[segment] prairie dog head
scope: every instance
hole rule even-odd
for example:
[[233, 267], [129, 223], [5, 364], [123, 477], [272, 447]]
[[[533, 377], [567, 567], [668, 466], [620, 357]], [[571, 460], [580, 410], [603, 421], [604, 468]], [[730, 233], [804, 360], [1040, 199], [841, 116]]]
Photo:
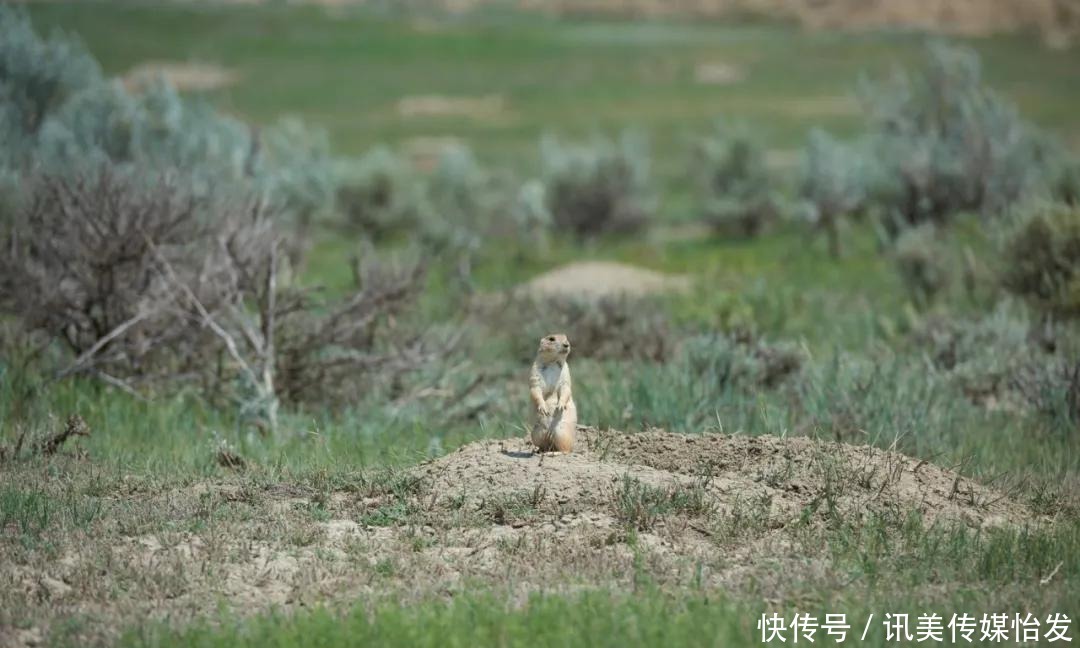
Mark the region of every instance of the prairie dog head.
[[540, 339], [538, 353], [538, 358], [544, 362], [564, 361], [570, 353], [571, 346], [567, 337], [565, 334], [549, 334]]

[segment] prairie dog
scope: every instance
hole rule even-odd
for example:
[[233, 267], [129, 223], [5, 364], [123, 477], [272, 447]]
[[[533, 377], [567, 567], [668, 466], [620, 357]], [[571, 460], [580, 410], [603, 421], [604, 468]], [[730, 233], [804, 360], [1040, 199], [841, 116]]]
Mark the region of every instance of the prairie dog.
[[570, 453], [574, 446], [577, 419], [576, 407], [572, 397], [571, 375], [567, 360], [571, 346], [565, 334], [551, 334], [541, 338], [536, 358], [531, 368], [530, 385], [530, 396], [534, 411], [530, 441], [542, 452], [555, 451]]

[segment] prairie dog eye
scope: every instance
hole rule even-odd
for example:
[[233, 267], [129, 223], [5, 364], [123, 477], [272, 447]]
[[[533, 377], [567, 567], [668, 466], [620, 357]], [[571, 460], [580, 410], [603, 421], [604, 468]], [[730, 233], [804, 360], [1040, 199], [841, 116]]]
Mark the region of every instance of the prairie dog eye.
[[555, 341], [555, 337], [553, 336], [549, 336], [547, 339], [548, 341], [553, 342]]

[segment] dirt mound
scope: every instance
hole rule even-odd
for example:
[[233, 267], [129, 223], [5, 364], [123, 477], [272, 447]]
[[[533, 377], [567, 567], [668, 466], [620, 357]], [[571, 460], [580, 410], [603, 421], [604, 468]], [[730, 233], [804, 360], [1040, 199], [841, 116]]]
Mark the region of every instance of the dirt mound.
[[[641, 573], [658, 586], [785, 600], [814, 583], [830, 588], [850, 577], [850, 568], [833, 554], [830, 538], [847, 540], [862, 533], [908, 533], [920, 523], [952, 535], [964, 527], [1020, 526], [1037, 518], [1018, 501], [949, 470], [891, 452], [797, 438], [677, 435], [658, 431], [636, 434], [580, 428], [580, 450], [570, 455], [534, 455], [520, 438], [475, 442], [441, 458], [406, 469], [312, 476], [302, 481], [274, 481], [269, 474], [240, 472], [228, 478], [171, 484], [123, 475], [103, 485], [97, 469], [83, 476], [106, 515], [79, 518], [65, 533], [49, 533], [45, 550], [33, 549], [33, 536], [0, 533], [0, 607], [34, 623], [7, 637], [0, 624], [0, 644], [33, 645], [75, 615], [87, 620], [75, 644], [113, 644], [121, 629], [149, 619], [177, 624], [227, 611], [242, 615], [320, 605], [349, 606], [368, 596], [391, 597], [403, 604], [488, 587], [504, 593], [512, 604], [524, 603], [531, 593], [632, 588]], [[82, 499], [63, 506], [85, 513]]]
[[688, 289], [690, 285], [689, 277], [680, 275], [669, 275], [621, 263], [601, 261], [587, 261], [567, 264], [536, 277], [527, 283], [522, 291], [531, 296], [568, 296], [603, 297], [624, 295], [635, 296]]
[[709, 508], [731, 509], [747, 501], [768, 501], [769, 526], [778, 528], [828, 515], [860, 517], [870, 513], [920, 512], [927, 522], [961, 523], [970, 526], [1022, 524], [1034, 517], [1027, 508], [999, 492], [976, 483], [952, 471], [893, 452], [802, 438], [753, 437], [714, 435], [693, 436], [654, 431], [634, 435], [580, 427], [581, 449], [570, 455], [533, 455], [522, 441], [492, 441], [472, 443], [447, 456], [416, 469], [437, 493], [462, 493], [466, 500], [485, 499], [541, 489], [554, 497], [563, 510], [594, 513], [608, 509], [626, 479], [658, 489], [699, 489]]

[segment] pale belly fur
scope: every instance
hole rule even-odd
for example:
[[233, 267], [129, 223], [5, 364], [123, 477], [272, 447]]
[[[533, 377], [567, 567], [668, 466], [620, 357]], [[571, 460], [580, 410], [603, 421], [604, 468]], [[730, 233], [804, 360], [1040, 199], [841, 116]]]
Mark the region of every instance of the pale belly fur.
[[544, 417], [535, 412], [531, 436], [532, 443], [543, 451], [572, 452], [577, 422], [576, 406], [572, 398], [563, 409], [557, 411], [558, 393], [554, 387], [558, 382], [561, 367], [545, 367], [542, 373], [545, 384], [543, 388], [546, 403], [552, 414]]

